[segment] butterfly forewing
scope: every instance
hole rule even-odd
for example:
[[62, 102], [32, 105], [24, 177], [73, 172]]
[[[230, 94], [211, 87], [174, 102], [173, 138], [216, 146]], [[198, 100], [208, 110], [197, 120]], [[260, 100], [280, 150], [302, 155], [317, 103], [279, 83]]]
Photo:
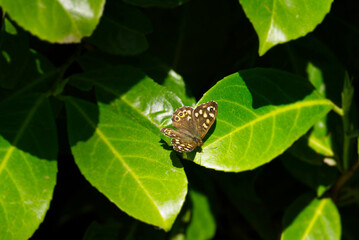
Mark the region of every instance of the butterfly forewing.
[[189, 135], [196, 135], [196, 132], [197, 124], [193, 116], [194, 109], [191, 107], [185, 106], [183, 107], [177, 108], [177, 110], [173, 113], [172, 120], [173, 126], [178, 129], [180, 129]]
[[208, 102], [198, 106], [194, 109], [191, 107], [186, 106], [178, 108], [175, 112], [172, 117], [173, 126], [179, 130], [175, 130], [170, 128], [162, 128], [161, 130], [163, 134], [167, 136], [172, 138], [173, 149], [179, 152], [188, 152], [192, 151], [198, 146], [202, 146], [202, 140], [214, 122], [216, 118], [218, 107], [217, 103], [213, 101]]
[[200, 105], [195, 108], [194, 112], [194, 116], [198, 124], [199, 136], [203, 139], [206, 134], [215, 121], [217, 113], [218, 108], [218, 104], [217, 103], [213, 101], [208, 102]]

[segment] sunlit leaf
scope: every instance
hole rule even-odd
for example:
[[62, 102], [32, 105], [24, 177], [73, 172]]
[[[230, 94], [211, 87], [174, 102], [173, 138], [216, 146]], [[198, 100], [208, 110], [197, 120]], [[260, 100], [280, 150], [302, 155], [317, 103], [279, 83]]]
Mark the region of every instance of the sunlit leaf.
[[316, 26], [322, 22], [325, 16], [329, 11], [333, 0], [320, 0], [316, 1], [306, 0], [296, 0], [288, 1], [268, 0], [264, 1], [258, 0], [239, 0], [240, 3], [245, 13], [253, 25], [259, 37], [259, 54], [262, 55], [266, 53], [269, 49], [278, 44], [286, 42], [301, 37], [314, 30]]
[[[179, 98], [162, 86], [158, 85], [137, 69], [130, 67], [118, 67], [116, 71], [107, 69], [97, 70], [98, 74], [84, 74], [75, 76], [72, 81], [86, 81], [94, 83], [99, 101], [98, 105], [72, 98], [67, 98], [67, 112], [69, 125], [68, 132], [75, 160], [84, 176], [102, 193], [126, 213], [140, 220], [160, 227], [169, 230], [180, 210], [187, 192], [187, 180], [181, 164], [176, 156], [169, 151], [164, 150], [161, 141], [159, 127], [169, 120], [163, 117], [170, 114], [165, 110], [168, 106], [181, 105]], [[118, 85], [118, 81], [122, 81], [122, 85]], [[122, 78], [117, 78], [117, 74]]]
[[341, 230], [340, 217], [337, 208], [331, 199], [325, 198], [321, 199], [313, 198], [307, 195], [304, 195], [297, 199], [288, 209], [284, 217], [282, 238], [283, 240], [292, 239], [330, 239], [330, 240], [341, 239]]
[[49, 207], [56, 181], [57, 163], [56, 165], [57, 151], [57, 137], [55, 124], [47, 97], [43, 95], [30, 95], [32, 96], [14, 99], [0, 104], [0, 188], [0, 231], [1, 239], [27, 239], [33, 234], [45, 217], [46, 212]]
[[330, 101], [325, 99], [319, 94], [314, 89], [306, 80], [297, 76], [276, 70], [264, 69], [252, 69], [230, 75], [219, 82], [206, 93], [200, 101], [201, 103], [213, 100], [218, 103], [218, 113], [216, 122], [209, 133], [209, 137], [204, 143], [202, 149], [195, 154], [194, 162], [206, 167], [227, 171], [242, 171], [255, 168], [271, 160], [283, 152], [290, 146], [316, 122], [330, 110], [332, 105]]
[[79, 42], [85, 36], [89, 36], [93, 31], [98, 23], [102, 13], [105, 0], [59, 1], [46, 0], [42, 1], [12, 0], [0, 0], [0, 5], [7, 14], [22, 27], [42, 39], [50, 42], [65, 43]]

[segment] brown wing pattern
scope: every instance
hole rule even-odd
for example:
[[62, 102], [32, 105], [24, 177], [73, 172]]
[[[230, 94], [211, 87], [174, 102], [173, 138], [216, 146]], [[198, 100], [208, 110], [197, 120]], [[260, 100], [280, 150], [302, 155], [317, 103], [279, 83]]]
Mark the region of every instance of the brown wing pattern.
[[218, 109], [218, 104], [214, 101], [210, 101], [208, 102], [200, 105], [195, 108], [193, 117], [194, 116], [197, 122], [199, 134], [199, 136], [203, 139], [204, 137], [215, 121], [217, 115]]
[[180, 132], [170, 128], [162, 128], [161, 131], [163, 134], [167, 136], [172, 138], [171, 142], [173, 146], [173, 149], [179, 152], [190, 152], [197, 147], [198, 144], [197, 143], [192, 141], [184, 134]]
[[218, 108], [218, 104], [213, 101], [207, 102], [198, 106], [194, 109], [191, 107], [186, 106], [178, 108], [173, 114], [172, 119], [173, 126], [179, 130], [175, 130], [171, 128], [162, 128], [161, 131], [164, 135], [172, 138], [171, 142], [173, 146], [173, 149], [179, 152], [189, 152], [193, 151], [196, 147], [202, 145], [202, 140], [208, 131], [215, 121], [217, 114]]

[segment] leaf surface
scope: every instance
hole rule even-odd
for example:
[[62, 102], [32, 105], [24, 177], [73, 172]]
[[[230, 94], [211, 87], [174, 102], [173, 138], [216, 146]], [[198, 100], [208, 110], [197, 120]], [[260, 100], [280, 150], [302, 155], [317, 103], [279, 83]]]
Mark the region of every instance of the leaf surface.
[[57, 137], [55, 124], [47, 97], [43, 95], [31, 95], [26, 97], [14, 99], [0, 104], [0, 213], [0, 234], [2, 239], [28, 239], [35, 231], [39, 226], [45, 216], [46, 212], [49, 207], [56, 180]]
[[63, 0], [52, 1], [54, 0], [33, 1], [21, 0], [0, 0], [0, 5], [5, 12], [9, 14], [12, 19], [25, 29], [42, 39], [54, 43], [68, 43], [79, 42], [85, 36], [90, 36], [98, 23], [102, 13], [105, 0], [84, 0], [80, 1], [70, 0], [67, 1]]
[[329, 240], [341, 239], [341, 231], [340, 216], [336, 207], [332, 200], [327, 198], [319, 199], [311, 199], [308, 195], [304, 195], [299, 198], [290, 206], [285, 214], [283, 222], [285, 228], [282, 234], [282, 240], [293, 239], [331, 239]]
[[259, 38], [259, 54], [262, 55], [275, 45], [299, 38], [314, 30], [315, 27], [322, 22], [325, 16], [329, 11], [333, 0], [320, 0], [316, 1], [306, 0], [294, 0], [290, 1], [276, 0], [267, 0], [263, 1], [259, 0], [239, 0], [246, 15], [254, 26]]
[[102, 71], [98, 74], [78, 75], [71, 80], [75, 81], [84, 80], [94, 83], [99, 101], [97, 105], [74, 98], [67, 98], [68, 132], [75, 160], [84, 176], [100, 191], [126, 213], [144, 222], [169, 230], [181, 208], [187, 193], [187, 179], [182, 166], [175, 154], [162, 148], [165, 142], [161, 142], [159, 127], [169, 121], [170, 115], [165, 109], [173, 105], [181, 105], [179, 98], [162, 86], [155, 83], [140, 71], [134, 68], [121, 66], [116, 69], [123, 84], [118, 84], [118, 78], [112, 74], [116, 70], [108, 71]]
[[268, 69], [251, 69], [230, 75], [219, 82], [204, 95], [200, 102], [201, 103], [213, 100], [218, 103], [218, 113], [216, 122], [208, 134], [208, 138], [202, 147], [202, 151], [197, 152], [193, 161], [205, 167], [226, 171], [243, 171], [255, 168], [271, 160], [286, 150], [317, 121], [331, 109], [332, 103], [317, 93], [312, 86], [304, 79], [285, 72]]

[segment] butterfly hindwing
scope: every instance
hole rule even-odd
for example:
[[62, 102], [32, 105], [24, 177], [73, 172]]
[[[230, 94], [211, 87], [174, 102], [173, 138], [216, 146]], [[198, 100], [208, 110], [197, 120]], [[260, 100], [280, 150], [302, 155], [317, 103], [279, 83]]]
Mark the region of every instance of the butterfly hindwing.
[[170, 128], [162, 128], [161, 131], [163, 134], [167, 136], [172, 138], [171, 142], [173, 146], [173, 149], [179, 152], [188, 152], [193, 151], [197, 146], [197, 144], [198, 143], [194, 142], [184, 134], [180, 132]]

